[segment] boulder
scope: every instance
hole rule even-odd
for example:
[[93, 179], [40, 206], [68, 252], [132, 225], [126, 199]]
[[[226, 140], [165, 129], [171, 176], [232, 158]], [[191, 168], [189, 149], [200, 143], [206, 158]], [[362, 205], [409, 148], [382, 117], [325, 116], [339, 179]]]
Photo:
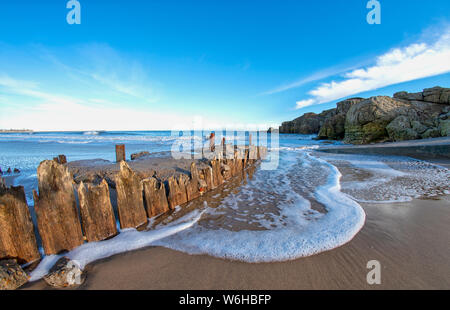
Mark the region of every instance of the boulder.
[[400, 115], [407, 115], [409, 110], [415, 107], [409, 102], [384, 96], [377, 96], [362, 101], [353, 105], [349, 110], [346, 116], [345, 131], [345, 142], [356, 144], [364, 144], [389, 140], [389, 135], [385, 127]]
[[441, 134], [441, 136], [450, 136], [450, 119], [445, 119], [447, 120], [440, 121], [439, 129]]
[[73, 288], [81, 285], [85, 281], [85, 276], [82, 270], [77, 262], [73, 261], [66, 257], [61, 257], [56, 263], [50, 270], [48, 274], [44, 278], [45, 282], [52, 287], [57, 288]]
[[146, 157], [150, 155], [150, 153], [146, 151], [142, 151], [144, 152], [135, 153], [131, 154], [131, 160], [136, 160], [141, 158]]
[[351, 98], [337, 103], [337, 107], [334, 114], [329, 114], [329, 118], [326, 118], [320, 130], [318, 135], [318, 139], [322, 139], [339, 140], [343, 139], [345, 134], [345, 125], [346, 115], [352, 105], [356, 104], [364, 100], [363, 98]]
[[63, 251], [69, 251], [83, 244], [84, 242], [73, 186], [73, 179], [66, 166], [60, 164], [52, 160], [42, 161], [37, 170], [39, 194], [33, 191], [38, 228], [39, 232], [46, 255], [58, 254]]
[[140, 179], [137, 175], [128, 165], [125, 161], [120, 161], [120, 172], [115, 176], [117, 196], [117, 207], [121, 229], [130, 228], [137, 228], [147, 224], [147, 216], [144, 205], [143, 198], [143, 187]]
[[23, 186], [8, 188], [1, 183], [0, 188], [0, 259], [7, 258], [15, 258], [20, 264], [30, 263], [40, 259], [40, 254], [38, 250], [36, 239], [34, 231], [34, 227], [26, 200]]
[[423, 100], [427, 102], [430, 102], [444, 104], [450, 104], [450, 89], [448, 88], [443, 88], [438, 86], [436, 87], [425, 89], [423, 91]]
[[20, 287], [28, 282], [28, 276], [25, 272], [17, 262], [16, 260], [12, 259], [6, 260], [0, 260], [0, 290], [14, 290]]
[[390, 123], [386, 127], [389, 137], [394, 141], [398, 141], [418, 139], [420, 134], [412, 128], [411, 123], [407, 116], [401, 115], [396, 118]]
[[412, 101], [423, 101], [424, 99], [423, 94], [422, 92], [416, 93], [410, 93], [403, 91], [401, 92], [396, 93], [392, 96], [396, 99], [400, 99]]

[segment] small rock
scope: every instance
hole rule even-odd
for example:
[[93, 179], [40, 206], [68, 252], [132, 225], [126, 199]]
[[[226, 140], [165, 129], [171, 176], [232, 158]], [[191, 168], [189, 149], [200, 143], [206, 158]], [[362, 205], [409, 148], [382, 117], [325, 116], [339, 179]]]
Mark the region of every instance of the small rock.
[[150, 155], [150, 153], [146, 151], [142, 151], [144, 152], [135, 153], [131, 155], [131, 160], [136, 160], [140, 158], [145, 157], [149, 155]]
[[71, 288], [76, 287], [80, 285], [84, 282], [85, 278], [83, 272], [77, 263], [73, 261], [66, 257], [61, 257], [51, 269], [49, 273], [44, 278], [45, 282], [49, 285], [56, 288]]
[[20, 173], [20, 170], [18, 168], [14, 168], [14, 173]]
[[0, 261], [0, 290], [15, 290], [23, 285], [28, 282], [28, 276], [18, 263], [12, 259], [4, 260]]

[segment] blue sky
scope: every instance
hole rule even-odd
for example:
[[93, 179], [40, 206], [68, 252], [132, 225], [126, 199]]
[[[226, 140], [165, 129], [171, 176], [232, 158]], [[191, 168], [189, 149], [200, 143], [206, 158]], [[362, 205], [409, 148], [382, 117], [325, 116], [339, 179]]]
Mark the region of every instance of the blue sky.
[[205, 127], [240, 127], [250, 124], [263, 126], [276, 125], [307, 112], [318, 112], [332, 107], [343, 98], [355, 96], [390, 95], [399, 90], [416, 91], [436, 85], [450, 87], [450, 2], [446, 0], [421, 1], [417, 0], [381, 0], [382, 25], [370, 25], [366, 22], [367, 0], [279, 1], [201, 1], [81, 0], [81, 25], [69, 25], [66, 21], [66, 1], [28, 1], [3, 1], [0, 5], [0, 128], [29, 128], [37, 130], [142, 130], [188, 128], [200, 123]]

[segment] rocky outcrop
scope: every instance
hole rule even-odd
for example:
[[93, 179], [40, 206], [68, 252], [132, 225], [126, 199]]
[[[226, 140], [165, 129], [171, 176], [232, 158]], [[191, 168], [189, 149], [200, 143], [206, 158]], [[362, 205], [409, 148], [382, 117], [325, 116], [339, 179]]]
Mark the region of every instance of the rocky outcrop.
[[351, 98], [337, 103], [337, 107], [334, 114], [327, 118], [320, 129], [318, 136], [319, 139], [340, 140], [344, 138], [345, 134], [345, 129], [346, 115], [352, 106], [364, 100], [363, 98]]
[[0, 183], [0, 259], [7, 258], [14, 258], [21, 264], [34, 262], [40, 258], [40, 257], [34, 232], [34, 228], [28, 206], [26, 202], [24, 187], [14, 187], [8, 188]]
[[79, 246], [84, 243], [73, 187], [73, 178], [66, 166], [60, 164], [54, 161], [42, 161], [37, 170], [39, 195], [33, 190], [33, 194], [39, 232], [46, 255], [58, 254], [63, 251], [71, 250]]
[[285, 122], [280, 126], [279, 131], [280, 133], [303, 134], [317, 134], [322, 126], [325, 120], [335, 114], [335, 109], [331, 109], [323, 112], [319, 114], [313, 113], [307, 113], [300, 117], [294, 120], [289, 122]]
[[436, 87], [431, 89], [426, 89], [421, 93], [415, 93], [411, 94], [406, 92], [395, 93], [394, 98], [383, 96], [373, 97], [363, 101], [351, 107], [346, 116], [345, 133], [345, 143], [362, 144], [389, 141], [398, 141], [447, 136], [446, 125], [448, 106], [448, 93], [450, 89]]
[[291, 122], [284, 122], [280, 128], [280, 133], [292, 133], [309, 134], [318, 133], [318, 139], [343, 140], [347, 143], [362, 144], [389, 141], [395, 141], [450, 136], [450, 88], [434, 87], [417, 93], [399, 92], [394, 94], [393, 98], [386, 96], [378, 96], [366, 99], [360, 98], [348, 99], [337, 103], [337, 108], [325, 111], [320, 114], [308, 113]]
[[49, 285], [55, 288], [71, 288], [76, 287], [80, 285], [84, 282], [85, 278], [83, 272], [77, 262], [73, 261], [66, 257], [61, 257], [56, 263], [50, 270], [48, 274], [44, 277], [44, 281]]
[[0, 290], [15, 290], [23, 285], [28, 282], [28, 277], [25, 272], [17, 262], [16, 260], [12, 259], [6, 260], [0, 260]]

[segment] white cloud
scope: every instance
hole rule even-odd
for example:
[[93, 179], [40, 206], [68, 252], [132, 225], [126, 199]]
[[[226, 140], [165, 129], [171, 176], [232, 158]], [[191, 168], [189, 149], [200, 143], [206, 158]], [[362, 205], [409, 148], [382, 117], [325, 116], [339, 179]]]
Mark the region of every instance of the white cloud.
[[300, 109], [311, 105], [315, 103], [315, 100], [313, 99], [309, 99], [305, 100], [302, 100], [297, 102], [296, 105], [296, 109]]
[[329, 102], [360, 93], [396, 84], [443, 74], [450, 72], [450, 28], [447, 28], [441, 36], [433, 43], [418, 42], [402, 48], [395, 48], [385, 54], [379, 56], [376, 60], [375, 65], [363, 68], [356, 69], [343, 75], [343, 80], [322, 84], [309, 92], [312, 97], [297, 102], [297, 108], [302, 107]]

